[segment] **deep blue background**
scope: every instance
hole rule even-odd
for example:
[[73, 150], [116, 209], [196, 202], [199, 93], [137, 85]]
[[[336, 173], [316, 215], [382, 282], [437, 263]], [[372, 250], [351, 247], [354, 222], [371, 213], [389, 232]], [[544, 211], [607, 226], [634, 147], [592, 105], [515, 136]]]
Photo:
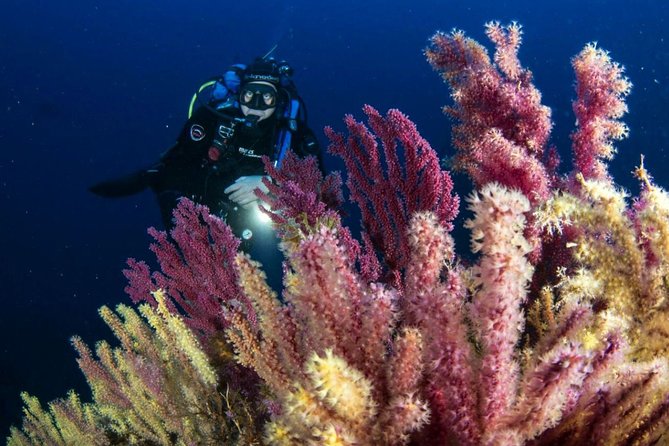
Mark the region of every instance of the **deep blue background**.
[[[246, 62], [278, 43], [277, 57], [288, 59], [295, 68], [298, 87], [309, 105], [311, 125], [326, 143], [320, 130], [326, 124], [341, 130], [344, 113], [361, 114], [360, 107], [367, 102], [383, 111], [394, 106], [409, 114], [423, 134], [443, 156], [451, 154], [449, 124], [439, 108], [448, 102], [448, 90], [421, 55], [429, 37], [437, 30], [460, 28], [487, 45], [482, 26], [488, 20], [519, 21], [526, 31], [520, 54], [522, 63], [531, 69], [557, 124], [552, 139], [566, 155], [574, 119], [570, 103], [573, 98], [573, 76], [569, 61], [587, 42], [596, 41], [624, 65], [635, 87], [629, 100], [631, 137], [621, 144], [611, 170], [620, 182], [636, 190], [629, 174], [642, 152], [660, 184], [666, 185], [669, 82], [668, 9], [665, 1], [459, 1], [340, 0], [336, 2], [294, 1], [227, 2], [208, 0], [177, 0], [157, 2], [121, 0], [91, 1], [1, 0], [0, 25], [0, 434], [20, 420], [19, 390], [27, 390], [45, 402], [65, 394], [68, 388], [85, 389], [67, 339], [77, 333], [90, 343], [109, 335], [95, 312], [100, 305], [127, 302], [121, 270], [128, 256], [151, 260], [146, 227], [160, 224], [158, 211], [149, 192], [123, 200], [104, 200], [90, 195], [85, 188], [94, 182], [151, 163], [171, 144], [183, 123], [191, 93], [201, 82], [235, 62]], [[464, 178], [457, 177], [461, 191], [469, 189]], [[340, 167], [336, 160], [327, 159], [330, 168]]]

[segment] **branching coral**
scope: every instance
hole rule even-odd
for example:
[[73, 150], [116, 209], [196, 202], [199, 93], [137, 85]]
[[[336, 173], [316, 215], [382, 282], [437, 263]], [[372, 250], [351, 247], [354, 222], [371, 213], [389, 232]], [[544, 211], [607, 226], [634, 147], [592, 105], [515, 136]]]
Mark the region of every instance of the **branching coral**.
[[95, 407], [89, 404], [82, 404], [78, 395], [71, 391], [66, 400], [57, 400], [50, 403], [48, 412], [43, 409], [37, 398], [24, 393], [20, 394], [25, 405], [24, 409], [23, 432], [12, 426], [7, 446], [51, 445], [64, 446], [83, 444], [94, 446], [101, 446], [109, 443], [104, 430], [99, 425]]
[[121, 343], [114, 349], [105, 341], [98, 342], [96, 349], [98, 359], [94, 359], [90, 350], [79, 337], [73, 338], [73, 343], [80, 356], [78, 362], [92, 390], [94, 402], [82, 405], [74, 393], [65, 401], [57, 401], [50, 404], [50, 413], [44, 412], [35, 398], [24, 396], [27, 416], [24, 422], [25, 434], [13, 429], [9, 444], [99, 445], [120, 444], [181, 445], [197, 444], [201, 445], [228, 444], [251, 444], [255, 439], [255, 421], [248, 405], [237, 396], [219, 392], [217, 375], [193, 333], [181, 318], [168, 310], [162, 290], [154, 293], [156, 310], [145, 304], [139, 307], [142, 317], [130, 307], [119, 305], [116, 314], [104, 306], [99, 312]]
[[414, 123], [398, 110], [389, 110], [385, 117], [372, 107], [366, 104], [363, 109], [368, 118], [369, 128], [363, 123], [357, 122], [350, 114], [344, 118], [349, 134], [347, 138], [327, 127], [326, 134], [330, 140], [329, 151], [343, 158], [349, 175], [347, 182], [353, 200], [361, 210], [364, 232], [363, 237], [368, 237], [380, 259], [386, 281], [390, 280], [395, 287], [401, 287], [401, 276], [405, 269], [408, 259], [407, 229], [410, 218], [414, 213], [428, 210], [434, 212], [442, 223], [450, 229], [458, 211], [459, 197], [452, 193], [453, 184], [449, 173], [440, 169], [438, 158], [428, 142], [422, 138]]
[[[667, 299], [669, 291], [666, 281], [669, 264], [669, 247], [665, 242], [669, 227], [669, 193], [652, 183], [641, 165], [637, 170], [643, 181], [642, 192], [632, 208], [628, 207], [625, 200], [627, 194], [608, 181], [580, 179], [580, 189], [577, 195], [564, 192], [557, 194], [537, 210], [538, 220], [554, 230], [568, 229], [575, 235], [570, 245], [575, 260], [581, 269], [581, 275], [566, 278], [561, 295], [566, 299], [577, 293], [600, 306], [600, 316], [604, 325], [624, 324], [633, 342], [635, 358], [646, 360], [661, 356], [668, 357], [669, 349], [667, 344], [669, 329], [666, 322], [669, 309]], [[583, 274], [587, 274], [587, 280], [583, 280]]]
[[612, 142], [627, 137], [629, 130], [626, 125], [618, 119], [628, 110], [624, 99], [630, 92], [631, 84], [627, 78], [623, 76], [623, 67], [611, 60], [607, 52], [590, 43], [572, 60], [577, 82], [577, 99], [572, 106], [577, 119], [578, 128], [572, 135], [575, 168], [587, 179], [604, 180], [608, 179], [607, 166], [605, 162], [613, 158], [615, 151]]
[[166, 302], [170, 310], [184, 314], [187, 324], [205, 340], [228, 326], [223, 307], [230, 304], [245, 305], [250, 308], [248, 300], [241, 294], [237, 284], [237, 276], [233, 264], [239, 243], [229, 227], [220, 219], [210, 215], [206, 207], [183, 198], [174, 211], [175, 227], [170, 234], [150, 228], [149, 232], [155, 240], [151, 247], [157, 257], [161, 270], [151, 274], [147, 264], [133, 259], [128, 260], [129, 268], [123, 272], [129, 281], [126, 291], [134, 302], [146, 301], [155, 306], [157, 302], [151, 297], [154, 290], [163, 289], [168, 298]]
[[521, 28], [517, 23], [505, 28], [495, 22], [486, 24], [486, 34], [496, 45], [493, 64], [485, 48], [477, 42], [469, 38], [460, 30], [450, 34], [438, 33], [431, 38], [432, 45], [425, 51], [427, 59], [451, 87], [454, 105], [444, 109], [456, 122], [453, 129], [453, 144], [457, 151], [455, 166], [466, 171], [474, 181], [475, 187], [479, 188], [489, 182], [494, 181], [511, 188], [517, 188], [534, 203], [548, 197], [551, 186], [552, 158], [543, 159], [552, 125], [549, 108], [541, 104], [541, 94], [532, 83], [532, 73], [520, 65], [517, 54], [521, 39]]
[[[432, 365], [427, 374], [427, 388], [435, 417], [430, 436], [445, 441], [456, 439], [458, 444], [523, 444], [556, 423], [574, 399], [578, 399], [587, 378], [612, 362], [594, 358], [607, 357], [617, 351], [606, 341], [591, 347], [582, 341], [583, 329], [590, 321], [591, 312], [582, 304], [565, 307], [553, 329], [544, 337], [546, 341], [535, 349], [525, 362], [522, 377], [520, 357], [516, 347], [523, 328], [521, 306], [526, 296], [526, 286], [533, 270], [525, 258], [529, 245], [522, 237], [524, 222], [523, 211], [527, 210], [530, 203], [520, 194], [490, 183], [479, 195], [469, 197], [476, 215], [468, 224], [472, 229], [473, 248], [483, 252], [481, 260], [469, 270], [449, 268], [444, 275], [439, 266], [411, 272], [412, 279], [406, 286], [408, 323], [414, 323], [422, 332], [430, 334], [426, 347], [426, 362]], [[415, 239], [416, 246], [432, 246], [431, 258], [443, 258], [451, 245], [443, 228], [426, 218], [417, 216], [415, 220], [420, 238]], [[465, 281], [470, 280], [471, 304], [467, 304]], [[418, 257], [411, 263], [418, 268], [427, 264]]]
[[332, 152], [345, 158], [352, 200], [361, 207], [363, 242], [356, 241], [334, 208], [341, 203], [340, 178], [334, 175], [323, 178], [313, 159], [287, 158], [281, 170], [269, 166], [268, 193], [260, 194], [283, 240], [286, 258], [282, 300], [267, 284], [259, 264], [244, 254], [235, 254], [237, 245], [227, 226], [185, 199], [176, 211], [176, 228], [170, 235], [154, 232], [162, 273], [150, 274], [146, 265], [131, 261], [129, 294], [150, 303], [139, 306], [142, 317], [126, 305], [100, 313], [121, 343], [119, 348], [100, 341], [96, 359], [80, 338], [74, 338], [80, 365], [93, 392], [93, 403], [83, 405], [75, 394], [42, 408], [34, 397], [24, 395], [26, 415], [23, 432], [13, 428], [9, 444], [253, 444], [261, 438], [271, 445], [390, 445], [413, 444], [501, 445], [663, 444], [669, 441], [667, 262], [669, 258], [669, 194], [652, 182], [642, 163], [635, 171], [643, 190], [632, 206], [607, 174], [605, 162], [613, 152], [612, 142], [627, 132], [620, 119], [629, 85], [620, 68], [591, 44], [576, 58], [578, 130], [574, 134], [575, 171], [561, 180], [556, 173], [557, 160], [548, 147], [550, 114], [517, 57], [521, 27], [490, 23], [486, 33], [497, 47], [492, 62], [483, 47], [460, 32], [435, 35], [426, 54], [451, 87], [455, 104], [446, 110], [455, 120], [456, 166], [467, 170], [477, 189], [469, 196], [471, 249], [478, 256], [469, 268], [460, 264], [450, 232], [458, 203], [449, 174], [440, 169], [435, 153], [404, 114], [392, 109], [385, 117], [368, 105], [364, 109], [370, 127], [346, 116], [348, 137], [328, 129]]
[[324, 227], [320, 232], [307, 237], [289, 259], [293, 271], [284, 291], [285, 306], [281, 305], [267, 285], [257, 263], [242, 255], [238, 256], [240, 280], [246, 294], [252, 298], [258, 318], [258, 330], [254, 329], [243, 314], [237, 313], [228, 334], [236, 349], [240, 361], [258, 372], [277, 399], [281, 409], [267, 428], [267, 441], [271, 444], [400, 444], [407, 439], [407, 435], [426, 422], [428, 411], [418, 394], [421, 371], [421, 336], [411, 329], [394, 336], [396, 293], [382, 284], [366, 284], [356, 272], [335, 231]]
[[[465, 168], [478, 187], [494, 180], [519, 188], [531, 199], [532, 207], [526, 209], [531, 228], [524, 233], [537, 243], [539, 231], [545, 230], [540, 242], [558, 262], [543, 258], [532, 281], [537, 291], [531, 306], [534, 330], [525, 350], [517, 403], [512, 412], [520, 413], [529, 400], [523, 387], [537, 385], [527, 380], [548, 364], [569, 364], [573, 371], [561, 378], [570, 383], [572, 395], [560, 400], [544, 397], [554, 412], [541, 423], [548, 428], [562, 418], [572, 428], [559, 444], [577, 444], [584, 439], [608, 442], [653, 443], [666, 429], [666, 386], [654, 377], [664, 365], [622, 364], [626, 361], [651, 359], [664, 352], [669, 338], [662, 322], [666, 289], [661, 242], [667, 214], [662, 211], [667, 195], [650, 182], [643, 166], [635, 170], [645, 186], [632, 211], [626, 207], [625, 194], [611, 182], [604, 163], [614, 153], [612, 142], [628, 134], [625, 125], [618, 120], [626, 110], [624, 98], [631, 88], [620, 67], [609, 59], [608, 54], [590, 44], [572, 61], [577, 75], [577, 99], [574, 104], [579, 126], [573, 137], [574, 173], [563, 181], [552, 175], [553, 157], [541, 158], [536, 142], [546, 143], [548, 125], [536, 125], [549, 117], [539, 104], [527, 71], [523, 71], [515, 59], [521, 31], [515, 24], [503, 30], [494, 22], [486, 30], [496, 47], [494, 66], [483, 48], [460, 32], [435, 35], [426, 55], [452, 88], [455, 106], [446, 110], [457, 120], [454, 130], [454, 145], [459, 152], [456, 166]], [[608, 416], [606, 406], [591, 403], [610, 391], [606, 380], [619, 382], [615, 397], [623, 401], [636, 385], [621, 378], [628, 373], [652, 384], [641, 392], [653, 396], [629, 407], [620, 424], [634, 421], [634, 434], [623, 434], [624, 430], [602, 430], [588, 438], [586, 425], [600, 422]], [[483, 423], [483, 437], [510, 443], [526, 440], [542, 433], [534, 421], [523, 428], [489, 435], [491, 422]], [[522, 425], [543, 412], [537, 408], [526, 411], [524, 416], [511, 415], [514, 425]], [[507, 146], [524, 148], [529, 162], [519, 163]], [[647, 205], [653, 222], [641, 222]], [[511, 166], [497, 170], [500, 155]], [[545, 165], [544, 174], [538, 169], [533, 157]], [[555, 350], [562, 343], [570, 348], [560, 353]], [[475, 327], [477, 322], [469, 314], [464, 318]], [[510, 176], [519, 165], [524, 173]], [[515, 93], [510, 85], [518, 80]], [[556, 428], [547, 437], [563, 430]]]

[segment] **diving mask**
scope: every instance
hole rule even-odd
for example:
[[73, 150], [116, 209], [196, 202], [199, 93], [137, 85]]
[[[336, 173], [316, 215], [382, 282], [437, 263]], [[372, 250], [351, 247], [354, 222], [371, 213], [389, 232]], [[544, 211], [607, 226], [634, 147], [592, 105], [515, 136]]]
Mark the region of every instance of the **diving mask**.
[[239, 100], [241, 105], [255, 110], [267, 110], [276, 107], [277, 99], [277, 90], [272, 84], [265, 82], [251, 82], [244, 85], [239, 94]]

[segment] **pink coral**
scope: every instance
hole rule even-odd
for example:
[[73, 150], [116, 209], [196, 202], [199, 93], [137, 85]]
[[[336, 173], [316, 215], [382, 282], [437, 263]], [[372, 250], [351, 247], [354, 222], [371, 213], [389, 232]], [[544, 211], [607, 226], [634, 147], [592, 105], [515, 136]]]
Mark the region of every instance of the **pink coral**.
[[623, 75], [623, 67], [611, 60], [607, 52], [592, 44], [586, 46], [572, 61], [576, 77], [577, 99], [572, 106], [577, 119], [578, 129], [572, 135], [575, 170], [581, 173], [585, 179], [605, 180], [609, 178], [605, 161], [610, 160], [615, 152], [612, 142], [626, 137], [629, 131], [626, 125], [618, 120], [628, 109], [624, 100], [629, 93], [632, 84]]
[[[467, 172], [478, 190], [489, 182], [496, 182], [509, 188], [521, 190], [533, 206], [548, 198], [558, 179], [556, 173], [559, 161], [556, 149], [547, 146], [552, 126], [550, 109], [541, 103], [541, 95], [532, 82], [532, 73], [521, 65], [518, 59], [522, 30], [518, 23], [503, 27], [497, 21], [486, 24], [486, 34], [495, 45], [494, 64], [483, 46], [456, 30], [450, 34], [438, 33], [431, 38], [431, 46], [425, 50], [425, 55], [432, 66], [450, 86], [454, 105], [443, 108], [455, 121], [452, 131], [453, 145], [457, 152], [454, 158], [454, 168]], [[531, 221], [524, 233], [534, 248], [530, 259], [535, 264], [540, 261], [542, 244], [538, 231]]]
[[527, 288], [534, 270], [524, 256], [532, 250], [522, 235], [525, 224], [524, 213], [529, 210], [529, 201], [520, 193], [506, 190], [494, 183], [490, 183], [479, 193], [468, 198], [475, 217], [464, 224], [472, 231], [472, 251], [482, 253], [481, 261], [473, 268], [474, 285], [477, 289], [471, 308], [471, 315], [476, 333], [481, 343], [482, 354], [480, 383], [482, 392], [481, 407], [484, 423], [487, 428], [494, 428], [500, 416], [510, 408], [515, 398], [518, 367], [514, 360], [516, 344], [524, 327], [521, 306], [526, 298]]
[[410, 229], [412, 254], [406, 276], [405, 296], [402, 302], [407, 324], [418, 327], [420, 331], [429, 335], [425, 337], [424, 360], [426, 364], [426, 390], [433, 412], [432, 422], [427, 435], [432, 439], [446, 439], [447, 435], [457, 438], [459, 443], [465, 445], [477, 445], [481, 435], [481, 427], [478, 421], [476, 394], [470, 390], [476, 388], [476, 379], [473, 366], [475, 355], [468, 342], [468, 328], [464, 318], [466, 290], [463, 283], [461, 271], [457, 269], [448, 272], [442, 283], [442, 270], [445, 263], [453, 254], [453, 240], [432, 214], [420, 213], [413, 217]]
[[150, 247], [157, 257], [161, 271], [151, 274], [147, 264], [133, 259], [128, 260], [129, 269], [123, 271], [129, 281], [126, 291], [134, 302], [145, 301], [155, 305], [150, 292], [162, 288], [170, 298], [168, 305], [172, 311], [180, 311], [185, 313], [188, 325], [202, 334], [210, 335], [227, 327], [228, 323], [224, 309], [228, 305], [243, 305], [252, 317], [253, 311], [249, 301], [241, 292], [237, 284], [237, 273], [234, 267], [234, 259], [239, 243], [229, 227], [220, 219], [209, 214], [208, 209], [204, 206], [196, 204], [186, 199], [182, 199], [173, 213], [177, 224], [170, 234], [150, 228], [149, 232], [156, 241]]
[[409, 219], [415, 212], [433, 211], [440, 222], [450, 230], [458, 211], [459, 198], [452, 194], [453, 184], [449, 173], [440, 169], [436, 154], [427, 141], [420, 136], [414, 123], [398, 110], [389, 110], [385, 118], [373, 107], [367, 105], [362, 108], [368, 118], [369, 128], [349, 115], [344, 118], [349, 134], [348, 139], [327, 127], [326, 134], [330, 140], [329, 151], [343, 158], [349, 175], [347, 182], [352, 198], [361, 211], [363, 225], [371, 242], [381, 256], [388, 280], [397, 288], [401, 282], [400, 277], [409, 259], [407, 233]]
[[268, 189], [267, 193], [257, 190], [257, 195], [263, 202], [261, 207], [270, 217], [274, 223], [277, 233], [283, 240], [284, 249], [290, 251], [289, 244], [296, 244], [317, 227], [321, 225], [337, 228], [338, 237], [345, 246], [352, 260], [358, 262], [362, 276], [368, 281], [375, 281], [382, 271], [369, 237], [363, 236], [362, 246], [353, 237], [348, 229], [341, 225], [340, 212], [344, 201], [341, 178], [338, 172], [331, 173], [324, 177], [318, 168], [316, 158], [312, 157], [301, 159], [289, 151], [280, 169], [275, 168], [267, 157], [263, 160], [269, 176], [264, 182]]
[[341, 189], [341, 178], [337, 171], [324, 177], [317, 164], [317, 160], [314, 156], [301, 159], [290, 150], [283, 161], [280, 169], [273, 166], [268, 157], [263, 159], [264, 164], [271, 181], [267, 178], [263, 181], [268, 188], [268, 194], [258, 189], [257, 193], [267, 208], [271, 209], [270, 216], [277, 225], [280, 235], [284, 235], [286, 225], [290, 219], [301, 222], [306, 226], [315, 226], [319, 219], [331, 218], [335, 219], [339, 218], [337, 213], [344, 201]]
[[235, 314], [232, 326], [227, 332], [242, 363], [253, 368], [282, 402], [282, 410], [268, 436], [270, 444], [282, 444], [279, 439], [287, 424], [293, 433], [308, 441], [324, 441], [320, 435], [333, 427], [336, 433], [357, 438], [360, 444], [403, 444], [409, 439], [408, 434], [427, 422], [429, 410], [419, 391], [422, 373], [422, 337], [415, 329], [406, 329], [398, 333], [396, 312], [398, 292], [382, 284], [363, 282], [335, 229], [322, 227], [319, 231], [308, 235], [289, 256], [290, 270], [284, 293], [285, 307], [272, 299], [256, 263], [239, 256], [240, 280], [246, 294], [252, 299], [259, 318], [258, 330], [253, 330], [240, 312]]
[[494, 22], [486, 24], [486, 33], [496, 46], [493, 65], [484, 47], [457, 30], [451, 34], [437, 33], [431, 38], [432, 46], [425, 51], [427, 59], [451, 87], [454, 105], [444, 110], [456, 120], [453, 130], [453, 145], [458, 151], [454, 164], [468, 173], [478, 188], [492, 181], [521, 190], [533, 204], [548, 197], [555, 157], [543, 159], [552, 125], [549, 108], [541, 104], [541, 95], [532, 83], [532, 73], [519, 64], [517, 53], [521, 40], [521, 28], [517, 23], [505, 28]]

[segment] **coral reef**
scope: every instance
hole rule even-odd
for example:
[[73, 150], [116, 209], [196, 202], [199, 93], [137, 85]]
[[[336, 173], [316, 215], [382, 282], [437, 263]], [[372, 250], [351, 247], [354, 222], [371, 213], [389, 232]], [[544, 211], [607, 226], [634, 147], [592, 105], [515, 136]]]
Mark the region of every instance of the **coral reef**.
[[436, 34], [424, 54], [450, 87], [453, 104], [444, 110], [453, 118], [454, 167], [468, 173], [476, 189], [465, 200], [472, 215], [465, 222], [475, 260], [467, 266], [457, 254], [451, 231], [460, 204], [449, 173], [440, 167], [438, 157], [408, 117], [394, 109], [384, 115], [365, 105], [366, 124], [346, 115], [347, 136], [326, 128], [331, 152], [344, 160], [351, 199], [361, 209], [362, 231], [358, 242], [337, 211], [343, 201], [339, 174], [323, 177], [314, 159], [289, 156], [278, 171], [266, 159], [268, 193], [257, 192], [283, 241], [285, 286], [281, 296], [268, 286], [261, 265], [242, 252], [228, 227], [202, 207], [183, 199], [175, 212], [176, 226], [170, 234], [152, 231], [161, 271], [152, 273], [144, 262], [129, 261], [127, 290], [144, 318], [127, 306], [99, 311], [121, 344], [116, 348], [100, 341], [96, 359], [80, 338], [73, 339], [81, 367], [94, 394], [92, 403], [82, 403], [76, 394], [51, 403], [48, 411], [26, 393], [23, 431], [13, 427], [8, 445], [136, 444], [145, 445], [235, 444], [303, 445], [571, 445], [594, 444], [648, 445], [669, 443], [669, 423], [667, 263], [669, 256], [669, 194], [652, 181], [642, 162], [635, 170], [642, 192], [629, 206], [626, 193], [609, 176], [606, 163], [616, 151], [612, 143], [628, 134], [622, 118], [630, 83], [605, 51], [588, 44], [572, 61], [577, 79], [574, 108], [579, 124], [572, 136], [573, 171], [559, 176], [557, 151], [549, 145], [552, 122], [528, 71], [517, 58], [522, 33], [519, 25], [487, 24], [486, 33], [496, 47], [492, 60], [483, 46], [458, 31]]

